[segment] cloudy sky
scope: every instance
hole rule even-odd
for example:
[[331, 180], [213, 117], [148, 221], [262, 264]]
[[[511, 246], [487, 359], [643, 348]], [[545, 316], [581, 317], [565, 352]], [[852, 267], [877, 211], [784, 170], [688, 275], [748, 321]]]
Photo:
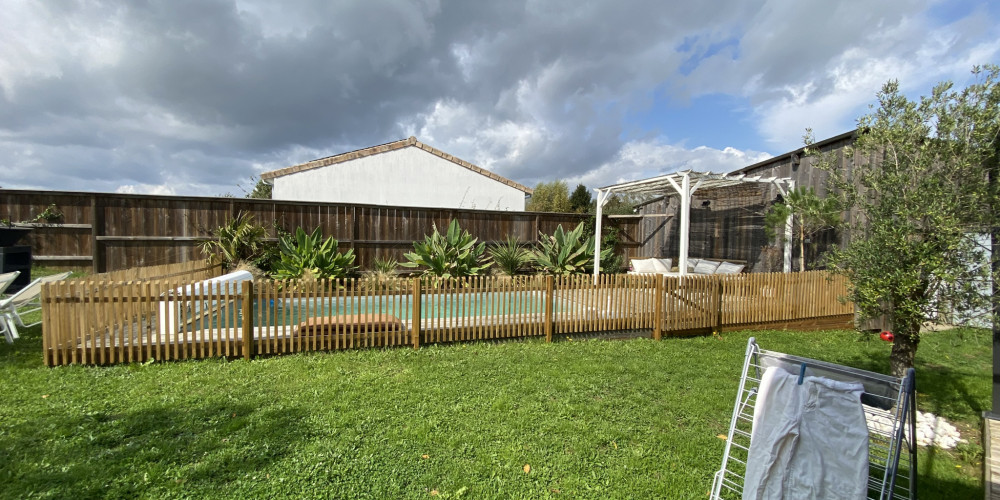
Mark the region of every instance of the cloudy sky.
[[196, 195], [243, 194], [253, 174], [411, 136], [529, 186], [557, 178], [594, 187], [684, 169], [728, 171], [798, 147], [806, 126], [820, 139], [851, 130], [885, 80], [899, 79], [909, 96], [920, 96], [942, 79], [966, 84], [972, 65], [1000, 61], [1000, 1], [849, 0], [585, 1], [576, 0], [272, 1], [215, 0], [73, 1], [3, 0], [0, 12], [0, 187], [13, 188]]

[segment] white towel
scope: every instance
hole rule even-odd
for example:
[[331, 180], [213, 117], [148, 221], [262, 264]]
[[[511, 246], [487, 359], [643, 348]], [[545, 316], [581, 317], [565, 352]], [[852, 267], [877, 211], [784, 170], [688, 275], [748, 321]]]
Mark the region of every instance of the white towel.
[[768, 367], [763, 375], [756, 400], [743, 494], [743, 499], [865, 499], [867, 495], [868, 465], [868, 431], [860, 397], [864, 390], [860, 383], [844, 382], [808, 375], [799, 386], [797, 376], [777, 367]]

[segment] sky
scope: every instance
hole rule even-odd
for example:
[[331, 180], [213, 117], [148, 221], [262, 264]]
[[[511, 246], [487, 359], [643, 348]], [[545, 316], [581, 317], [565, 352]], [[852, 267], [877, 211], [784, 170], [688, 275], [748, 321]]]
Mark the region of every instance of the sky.
[[929, 93], [935, 82], [969, 83], [973, 65], [1000, 62], [1000, 1], [856, 0], [725, 0], [696, 2], [543, 0], [301, 1], [190, 0], [80, 1], [3, 0], [0, 12], [0, 186], [7, 188], [213, 196], [244, 193], [252, 188], [251, 176], [318, 158], [414, 136], [425, 143], [528, 186], [559, 179], [591, 188], [683, 170], [727, 172], [800, 147], [807, 126], [818, 140], [852, 130], [885, 82], [895, 78], [912, 99]]

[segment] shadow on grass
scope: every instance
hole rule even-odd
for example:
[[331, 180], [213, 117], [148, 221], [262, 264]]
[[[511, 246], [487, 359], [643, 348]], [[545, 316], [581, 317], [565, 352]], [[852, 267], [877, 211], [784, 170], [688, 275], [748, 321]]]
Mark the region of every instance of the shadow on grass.
[[946, 473], [940, 469], [951, 467], [950, 462], [938, 460], [938, 454], [947, 453], [934, 447], [922, 448], [918, 456], [918, 479], [917, 498], [983, 498], [984, 492], [982, 482], [973, 480], [963, 482], [946, 478]]
[[[984, 375], [975, 372], [973, 368], [960, 368], [939, 364], [919, 357], [915, 360], [916, 390], [921, 411], [927, 411], [950, 418], [971, 419], [977, 420], [982, 411], [986, 409], [976, 397], [969, 383], [973, 379]], [[885, 354], [877, 352], [869, 352], [862, 354], [843, 357], [838, 362], [860, 369], [889, 374], [889, 360]]]
[[984, 494], [983, 488], [970, 485], [970, 484], [957, 481], [951, 481], [934, 478], [928, 478], [922, 474], [918, 480], [917, 498], [966, 499], [972, 499], [983, 498]]
[[15, 339], [13, 343], [9, 344], [0, 335], [0, 366], [4, 366], [18, 368], [33, 368], [43, 366], [42, 348], [41, 325], [26, 329], [21, 327], [20, 338]]
[[4, 477], [3, 497], [24, 498], [38, 496], [68, 498], [126, 498], [174, 492], [213, 492], [219, 485], [241, 481], [263, 470], [269, 463], [286, 455], [306, 433], [300, 423], [304, 415], [297, 409], [262, 410], [250, 403], [205, 405], [191, 408], [162, 406], [118, 413], [93, 412], [80, 417], [48, 415], [2, 430], [4, 443], [0, 448], [0, 476]]
[[[979, 375], [971, 368], [944, 366], [918, 356], [915, 362], [917, 401], [919, 410], [933, 413], [953, 421], [961, 420], [974, 425], [984, 409], [970, 386], [970, 381]], [[971, 484], [946, 479], [941, 467], [951, 467], [954, 459], [949, 452], [935, 447], [921, 447], [918, 457], [918, 493], [921, 497], [934, 498], [974, 498], [983, 496], [983, 489]], [[869, 371], [884, 373], [890, 372], [888, 357], [878, 351], [844, 357], [838, 362]]]

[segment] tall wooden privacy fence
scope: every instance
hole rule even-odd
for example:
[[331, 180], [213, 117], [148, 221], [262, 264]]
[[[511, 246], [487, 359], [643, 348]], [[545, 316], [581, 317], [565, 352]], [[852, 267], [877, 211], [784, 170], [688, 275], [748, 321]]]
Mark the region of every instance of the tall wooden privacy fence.
[[[33, 260], [50, 266], [89, 267], [96, 273], [204, 259], [199, 244], [213, 237], [213, 231], [240, 212], [251, 213], [273, 239], [276, 235], [276, 226], [292, 232], [299, 226], [308, 232], [321, 227], [324, 236], [337, 238], [340, 251], [354, 250], [358, 265], [368, 269], [376, 257], [403, 259], [403, 253], [412, 250], [412, 243], [431, 233], [434, 227], [445, 228], [453, 218], [481, 241], [503, 241], [510, 235], [525, 243], [536, 243], [539, 232], [551, 235], [559, 224], [569, 229], [593, 216], [580, 214], [546, 213], [382, 206], [272, 200], [15, 190], [4, 189], [0, 198], [0, 218], [16, 222], [32, 220], [52, 204], [64, 215], [55, 224], [35, 224], [26, 244], [32, 245]], [[635, 256], [643, 238], [638, 233], [638, 219], [605, 218], [605, 227], [618, 227], [623, 234], [619, 250], [625, 257]]]
[[445, 342], [543, 336], [551, 340], [556, 334], [648, 329], [654, 337], [734, 328], [795, 326], [800, 328], [846, 326], [853, 320], [853, 306], [837, 300], [847, 292], [844, 279], [817, 273], [668, 277], [604, 274], [596, 285], [590, 276], [430, 279], [271, 281], [217, 284], [176, 280], [159, 280], [144, 282], [68, 281], [43, 286], [43, 340], [46, 364], [109, 364], [140, 361], [271, 355], [308, 351], [411, 345]]

